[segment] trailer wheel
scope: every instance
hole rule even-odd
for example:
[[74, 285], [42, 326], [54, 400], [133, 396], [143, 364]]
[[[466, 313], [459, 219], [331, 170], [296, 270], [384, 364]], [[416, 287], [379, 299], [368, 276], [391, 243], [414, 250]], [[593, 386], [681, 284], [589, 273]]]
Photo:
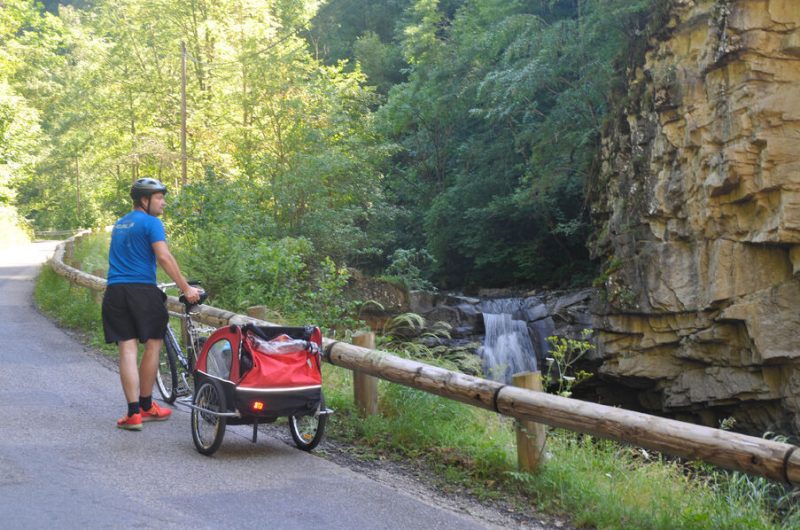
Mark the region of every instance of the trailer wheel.
[[319, 414], [319, 412], [325, 410], [324, 396], [316, 412], [308, 415], [294, 416], [289, 416], [289, 426], [291, 435], [297, 447], [302, 450], [307, 451], [311, 451], [319, 444], [323, 437], [327, 418], [327, 414]]
[[191, 424], [193, 440], [197, 450], [202, 454], [210, 456], [220, 447], [225, 433], [227, 418], [213, 412], [227, 413], [224, 393], [220, 383], [213, 379], [207, 379], [198, 388], [193, 398], [193, 404], [201, 409], [193, 408], [191, 414]]

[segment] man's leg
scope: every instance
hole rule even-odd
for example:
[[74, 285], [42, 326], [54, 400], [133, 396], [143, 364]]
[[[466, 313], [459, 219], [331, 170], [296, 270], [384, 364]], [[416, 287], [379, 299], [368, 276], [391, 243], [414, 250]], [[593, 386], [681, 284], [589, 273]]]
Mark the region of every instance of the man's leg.
[[171, 414], [171, 410], [167, 408], [162, 408], [152, 400], [152, 393], [157, 373], [160, 353], [163, 341], [162, 339], [149, 339], [145, 344], [145, 350], [139, 371], [140, 389], [142, 417], [142, 421], [163, 420], [168, 420]]
[[163, 339], [148, 339], [145, 344], [144, 354], [139, 369], [139, 377], [140, 387], [138, 390], [137, 400], [139, 396], [151, 396], [155, 380], [158, 367], [160, 351], [163, 343]]
[[118, 341], [119, 356], [120, 378], [128, 407], [128, 413], [122, 418], [117, 421], [117, 427], [129, 430], [141, 430], [142, 426], [139, 411], [139, 374], [137, 364], [138, 343], [136, 339]]
[[136, 338], [118, 342], [120, 378], [127, 403], [139, 402], [140, 394], [140, 378], [137, 363], [138, 346]]

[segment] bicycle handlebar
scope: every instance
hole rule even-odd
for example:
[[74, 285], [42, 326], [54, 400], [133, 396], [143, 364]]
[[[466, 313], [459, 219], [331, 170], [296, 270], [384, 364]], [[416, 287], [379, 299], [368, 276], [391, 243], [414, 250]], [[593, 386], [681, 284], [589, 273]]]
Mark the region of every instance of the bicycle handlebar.
[[191, 307], [202, 304], [208, 297], [208, 295], [205, 291], [201, 291], [199, 300], [195, 303], [189, 302], [182, 293], [179, 298], [179, 300], [186, 308], [187, 313]]
[[[208, 295], [205, 291], [201, 289], [200, 298], [197, 303], [190, 303], [182, 293], [179, 297], [179, 301], [186, 307], [187, 314], [191, 307], [202, 304], [208, 297]], [[164, 283], [157, 284], [157, 287], [163, 291], [170, 288], [177, 287], [176, 282], [170, 282]], [[191, 286], [196, 287], [201, 287], [201, 282], [196, 280], [190, 280], [186, 282]]]
[[[157, 283], [157, 287], [163, 291], [170, 288], [177, 287], [176, 282], [168, 282], [166, 283]], [[197, 280], [187, 280], [188, 285], [195, 287], [201, 287], [201, 282]]]

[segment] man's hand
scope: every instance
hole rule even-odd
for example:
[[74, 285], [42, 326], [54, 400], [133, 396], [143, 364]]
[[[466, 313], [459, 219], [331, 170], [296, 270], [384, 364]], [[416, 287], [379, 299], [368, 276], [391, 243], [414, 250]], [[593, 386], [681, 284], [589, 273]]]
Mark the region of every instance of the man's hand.
[[201, 294], [201, 290], [193, 286], [189, 286], [183, 293], [186, 299], [193, 304], [198, 302]]

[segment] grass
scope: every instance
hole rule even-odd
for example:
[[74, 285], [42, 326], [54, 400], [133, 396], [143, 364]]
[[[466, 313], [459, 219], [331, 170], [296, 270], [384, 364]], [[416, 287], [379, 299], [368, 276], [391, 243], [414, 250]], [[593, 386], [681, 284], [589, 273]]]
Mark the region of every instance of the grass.
[[116, 355], [117, 351], [115, 344], [107, 345], [104, 340], [99, 301], [95, 299], [96, 293], [88, 289], [74, 285], [56, 273], [48, 266], [44, 266], [38, 278], [35, 289], [34, 298], [40, 310], [63, 326], [84, 333], [90, 345], [108, 355]]
[[557, 429], [548, 431], [546, 452], [550, 455], [537, 474], [517, 472], [513, 422], [496, 414], [415, 390], [380, 381], [381, 415], [363, 419], [356, 414], [352, 401], [351, 376], [347, 370], [326, 365], [324, 377], [328, 400], [336, 411], [329, 423], [329, 434], [360, 447], [358, 452], [372, 458], [397, 458], [415, 461], [453, 491], [468, 491], [480, 498], [510, 500], [520, 509], [529, 508], [570, 517], [576, 526], [621, 529], [759, 529], [800, 528], [800, 520], [795, 501], [782, 485], [763, 479], [716, 469], [708, 465], [683, 463], [633, 447]]
[[[117, 351], [116, 345], [105, 343], [102, 329], [100, 293], [72, 284], [54, 272], [49, 266], [44, 266], [35, 286], [34, 298], [39, 308], [62, 326], [83, 332], [92, 346], [108, 355], [116, 355]], [[99, 232], [86, 235], [81, 240], [81, 244], [74, 247], [72, 262], [83, 271], [105, 277], [107, 269], [109, 234]]]
[[110, 234], [106, 232], [93, 232], [82, 237], [79, 244], [74, 246], [73, 262], [79, 268], [85, 272], [98, 276], [105, 277], [108, 269], [108, 254], [110, 238]]
[[[326, 430], [328, 436], [348, 443], [355, 454], [368, 459], [395, 459], [413, 463], [445, 489], [468, 492], [488, 500], [504, 499], [520, 510], [528, 509], [568, 516], [576, 526], [609, 529], [758, 529], [800, 528], [800, 511], [793, 492], [776, 483], [738, 473], [723, 471], [704, 464], [688, 464], [621, 444], [556, 429], [549, 430], [546, 449], [549, 456], [535, 475], [516, 471], [514, 422], [497, 414], [381, 380], [379, 386], [381, 414], [364, 419], [357, 414], [352, 397], [352, 372], [326, 364], [323, 370], [327, 402], [335, 411]], [[64, 325], [87, 331], [93, 346], [103, 346], [98, 303], [88, 290], [73, 286], [46, 267], [37, 282], [36, 297], [40, 306]], [[85, 263], [93, 263], [106, 251], [103, 244], [91, 238], [74, 255]]]

